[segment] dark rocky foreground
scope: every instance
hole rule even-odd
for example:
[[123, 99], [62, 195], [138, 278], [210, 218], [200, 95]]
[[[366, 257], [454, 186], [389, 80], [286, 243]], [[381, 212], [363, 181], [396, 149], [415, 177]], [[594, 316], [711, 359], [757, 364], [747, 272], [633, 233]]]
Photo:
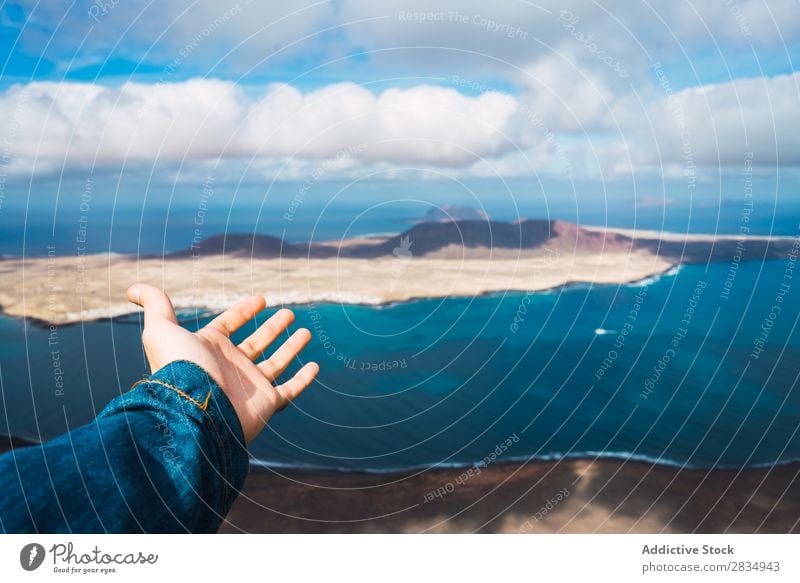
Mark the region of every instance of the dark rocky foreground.
[[[795, 463], [767, 469], [733, 470], [690, 470], [617, 460], [573, 461], [493, 466], [459, 484], [463, 469], [430, 470], [414, 475], [387, 475], [304, 473], [277, 474], [264, 469], [252, 471], [244, 488], [221, 532], [380, 532], [588, 533], [665, 532], [690, 533], [781, 533], [800, 532], [800, 464]], [[446, 491], [440, 498], [430, 493], [442, 488]]]
[[[743, 470], [690, 470], [619, 460], [571, 460], [555, 462], [493, 465], [463, 480], [464, 469], [429, 470], [408, 474], [373, 474], [306, 472], [278, 472], [260, 468], [252, 469], [244, 488], [219, 532], [296, 533], [342, 532], [346, 533], [469, 532], [498, 533], [669, 533], [800, 533], [800, 462], [768, 468]], [[0, 451], [29, 445], [26, 441], [0, 436]]]

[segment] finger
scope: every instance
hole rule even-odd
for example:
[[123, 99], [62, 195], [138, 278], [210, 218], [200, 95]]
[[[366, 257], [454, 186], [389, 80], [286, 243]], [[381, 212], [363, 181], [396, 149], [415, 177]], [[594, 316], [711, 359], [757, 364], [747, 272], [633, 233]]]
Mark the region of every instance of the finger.
[[307, 329], [301, 328], [294, 333], [287, 341], [283, 343], [277, 351], [267, 360], [258, 364], [259, 367], [270, 382], [274, 382], [277, 377], [286, 369], [291, 362], [309, 342], [311, 338], [311, 334]]
[[227, 336], [231, 335], [242, 326], [249, 321], [259, 312], [265, 308], [266, 302], [262, 296], [250, 296], [238, 302], [207, 324], [206, 328], [215, 330]]
[[272, 316], [237, 347], [251, 360], [253, 360], [260, 356], [263, 352], [279, 335], [283, 333], [294, 320], [294, 313], [288, 309], [282, 309]]
[[319, 367], [315, 362], [310, 362], [305, 365], [290, 379], [287, 382], [277, 386], [276, 389], [281, 396], [281, 405], [275, 410], [279, 411], [283, 409], [306, 389], [312, 383], [319, 371]]
[[177, 320], [173, 306], [169, 297], [164, 291], [156, 287], [146, 284], [139, 284], [132, 285], [127, 291], [127, 296], [128, 300], [144, 309], [145, 327], [164, 322], [168, 322], [177, 324]]

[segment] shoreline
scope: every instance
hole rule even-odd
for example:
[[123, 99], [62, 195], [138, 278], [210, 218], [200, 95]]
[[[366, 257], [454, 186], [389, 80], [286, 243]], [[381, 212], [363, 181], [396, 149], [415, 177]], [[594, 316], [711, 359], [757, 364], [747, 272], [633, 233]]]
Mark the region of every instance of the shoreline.
[[[743, 472], [764, 470], [797, 465], [800, 469], [800, 459], [783, 460], [772, 463], [761, 463], [742, 467], [732, 466], [695, 466], [675, 461], [665, 460], [658, 461], [644, 456], [626, 455], [622, 452], [584, 452], [566, 456], [530, 456], [510, 457], [494, 463], [498, 466], [514, 466], [532, 464], [549, 464], [590, 462], [594, 463], [609, 462], [641, 464], [649, 466], [696, 472]], [[274, 473], [278, 474], [285, 473], [295, 475], [333, 475], [380, 476], [415, 475], [426, 472], [457, 472], [476, 467], [480, 460], [473, 462], [455, 462], [433, 466], [426, 464], [387, 468], [359, 468], [289, 465], [273, 462], [257, 460], [248, 462], [251, 471]], [[0, 434], [0, 454], [12, 449], [45, 443], [30, 438]]]
[[642, 229], [618, 227], [609, 227], [590, 225], [582, 225], [583, 230], [596, 233], [618, 234], [634, 240], [658, 240], [670, 242], [720, 242], [741, 241], [759, 242], [772, 241], [792, 241], [796, 239], [797, 235], [771, 235], [732, 233], [684, 233], [672, 231], [660, 231], [649, 229]]
[[[299, 301], [291, 303], [283, 303], [279, 306], [293, 308], [318, 304], [342, 305], [342, 304], [380, 309], [417, 302], [421, 302], [439, 299], [456, 299], [486, 298], [502, 295], [548, 294], [558, 290], [568, 291], [572, 288], [589, 285], [594, 286], [639, 286], [646, 282], [650, 283], [662, 277], [668, 277], [677, 273], [684, 264], [673, 264], [660, 272], [651, 274], [639, 279], [618, 283], [582, 281], [578, 280], [570, 281], [547, 288], [531, 290], [517, 289], [491, 290], [469, 295], [450, 295], [446, 296], [432, 295], [416, 296], [405, 299], [380, 301], [376, 302], [338, 301]], [[129, 311], [112, 315], [101, 315], [96, 317], [64, 322], [54, 322], [34, 316], [13, 314], [6, 312], [0, 303], [0, 316], [27, 321], [32, 326], [42, 329], [46, 329], [55, 324], [61, 327], [67, 327], [90, 323], [100, 323], [109, 322], [128, 317], [142, 312], [141, 308], [131, 305]], [[187, 318], [181, 318], [181, 310], [187, 311], [196, 310], [200, 312], [199, 318], [211, 317], [223, 311], [221, 307], [215, 310], [200, 306], [184, 308], [176, 308], [179, 323]]]
[[[11, 317], [27, 317], [46, 326], [110, 319], [139, 311], [126, 301], [125, 292], [137, 280], [163, 288], [170, 296], [176, 309], [219, 313], [246, 295], [265, 295], [268, 307], [322, 303], [382, 306], [418, 300], [455, 297], [476, 297], [505, 292], [535, 293], [581, 284], [627, 285], [659, 276], [681, 265], [728, 261], [737, 256], [739, 261], [778, 259], [793, 251], [799, 242], [787, 237], [686, 234], [582, 226], [562, 221], [526, 220], [516, 224], [493, 221], [423, 222], [395, 236], [370, 239], [359, 237], [330, 242], [291, 244], [271, 235], [234, 233], [211, 236], [184, 250], [160, 256], [141, 256], [110, 253], [71, 255], [0, 260], [0, 311]], [[745, 249], [739, 247], [743, 240], [751, 242]]]
[[139, 308], [127, 302], [125, 292], [129, 284], [140, 280], [164, 288], [171, 296], [176, 310], [198, 310], [218, 313], [245, 295], [266, 295], [268, 307], [325, 303], [379, 306], [441, 298], [480, 297], [498, 293], [539, 293], [581, 284], [604, 285], [628, 285], [667, 273], [679, 264], [642, 250], [628, 253], [576, 254], [556, 263], [548, 257], [529, 257], [518, 259], [472, 259], [458, 260], [422, 257], [410, 259], [251, 259], [242, 257], [212, 256], [199, 259], [138, 259], [125, 256], [91, 256], [6, 262], [6, 273], [0, 273], [0, 312], [10, 317], [24, 317], [44, 327], [112, 319], [140, 312]]
[[[485, 468], [476, 476], [460, 483], [462, 469], [439, 469], [410, 474], [369, 475], [322, 472], [279, 472], [253, 468], [240, 495], [219, 532], [344, 533], [595, 533], [711, 533], [800, 532], [800, 463], [750, 470], [688, 470], [629, 461], [604, 459], [498, 464]], [[438, 490], [442, 496], [430, 495]]]
[[[386, 474], [343, 473], [324, 471], [281, 470], [251, 467], [245, 485], [218, 532], [225, 533], [532, 533], [800, 533], [800, 462], [791, 462], [767, 468], [747, 469], [686, 469], [618, 459], [577, 459], [573, 460], [496, 463], [465, 479], [463, 468], [443, 468]], [[30, 444], [14, 438], [1, 437], [0, 452]]]

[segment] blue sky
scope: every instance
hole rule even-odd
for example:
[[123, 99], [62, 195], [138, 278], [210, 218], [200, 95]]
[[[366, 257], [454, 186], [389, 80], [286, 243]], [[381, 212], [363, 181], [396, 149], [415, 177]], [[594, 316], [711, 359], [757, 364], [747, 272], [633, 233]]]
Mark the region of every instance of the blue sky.
[[[218, 18], [224, 19], [220, 27], [236, 28], [238, 18], [245, 18], [249, 5], [245, 2], [219, 3], [217, 12], [199, 11], [208, 16], [204, 22], [194, 17], [191, 6], [199, 3], [172, 3], [180, 16], [143, 38], [136, 31], [137, 24], [152, 17], [161, 8], [157, 5], [114, 18], [118, 7], [107, 1], [107, 12], [103, 15], [100, 2], [63, 3], [60, 9], [43, 14], [40, 6], [23, 2], [4, 2], [0, 19], [0, 60], [3, 64], [3, 86], [33, 80], [62, 80], [113, 83], [135, 80], [152, 83], [175, 58], [167, 51], [175, 45], [172, 36], [191, 42], [194, 35]], [[406, 76], [411, 69], [396, 62], [392, 68], [378, 63], [368, 53], [376, 48], [348, 33], [348, 24], [333, 17], [317, 29], [308, 28], [313, 38], [249, 71], [234, 67], [224, 56], [246, 37], [228, 33], [223, 39], [213, 39], [205, 43], [214, 47], [191, 59], [184, 59], [181, 68], [170, 75], [173, 82], [208, 75], [253, 84], [302, 79], [304, 87], [312, 88], [336, 81], [365, 82], [388, 73]], [[714, 22], [705, 22], [709, 29], [706, 38], [691, 38], [691, 43], [683, 46], [679, 37], [655, 47], [649, 56], [664, 63], [677, 89], [702, 84], [726, 82], [733, 78], [779, 75], [793, 72], [800, 53], [800, 44], [794, 34], [785, 38], [779, 24], [766, 39], [717, 37], [714, 33]], [[378, 18], [391, 19], [404, 3], [386, 3]], [[309, 76], [308, 70], [323, 65], [332, 58], [345, 58], [339, 65], [330, 65]], [[177, 22], [196, 23], [196, 28], [177, 31]], [[97, 30], [114, 26], [119, 36], [111, 37]], [[261, 21], [266, 35], [272, 19], [268, 17]], [[459, 3], [440, 3], [444, 12]], [[591, 35], [592, 22], [580, 24]], [[332, 15], [341, 4], [330, 3]], [[737, 5], [731, 2], [719, 2], [720, 7]], [[751, 11], [758, 9], [758, 3], [747, 4]], [[334, 48], [346, 45], [348, 50], [344, 53]], [[631, 45], [644, 39], [631, 37]], [[247, 51], [247, 41], [238, 50]], [[237, 11], [226, 17], [226, 9]], [[658, 21], [654, 15], [650, 24]], [[437, 75], [425, 75], [430, 80]]]
[[0, 9], [0, 132], [4, 132], [3, 180], [15, 181], [129, 172], [163, 183], [193, 182], [211, 171], [225, 181], [249, 183], [270, 180], [301, 182], [316, 172], [324, 180], [534, 179], [541, 176], [566, 186], [573, 181], [663, 181], [683, 185], [676, 196], [692, 196], [692, 184], [719, 184], [723, 177], [740, 175], [746, 159], [756, 174], [781, 184], [795, 184], [800, 156], [800, 77], [796, 72], [800, 51], [800, 7], [795, 1], [680, 2], [653, 5], [622, 2], [423, 1], [257, 2], [107, 2], [5, 2]]

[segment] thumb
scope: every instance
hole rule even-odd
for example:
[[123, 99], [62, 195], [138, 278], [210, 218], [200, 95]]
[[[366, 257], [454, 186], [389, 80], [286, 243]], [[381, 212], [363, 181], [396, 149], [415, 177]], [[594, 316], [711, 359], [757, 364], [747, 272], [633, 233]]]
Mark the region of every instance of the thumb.
[[168, 322], [177, 324], [177, 320], [171, 300], [163, 290], [147, 284], [136, 284], [127, 289], [127, 296], [128, 300], [144, 309], [145, 322], [145, 326], [151, 326], [159, 323]]

